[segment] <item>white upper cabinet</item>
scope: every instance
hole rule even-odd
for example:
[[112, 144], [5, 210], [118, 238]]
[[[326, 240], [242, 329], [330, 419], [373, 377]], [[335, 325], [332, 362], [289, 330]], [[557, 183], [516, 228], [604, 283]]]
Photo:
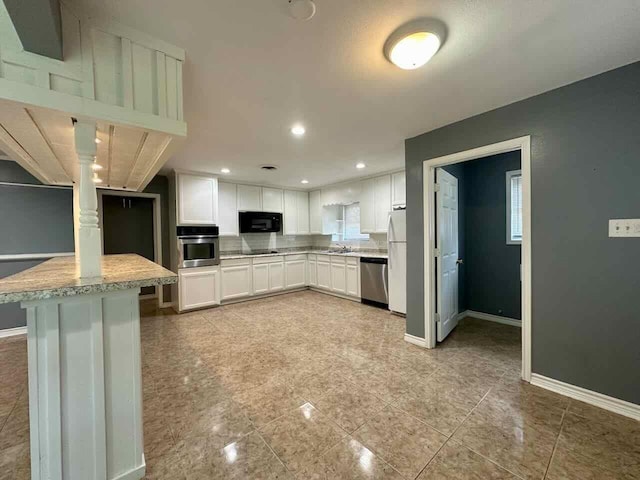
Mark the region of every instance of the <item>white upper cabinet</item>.
[[262, 211], [262, 188], [258, 186], [242, 185], [237, 185], [238, 205], [238, 211]]
[[297, 191], [284, 190], [284, 203], [283, 234], [288, 235], [293, 235], [297, 234]]
[[297, 234], [309, 234], [310, 232], [309, 202], [309, 196], [308, 192], [300, 191], [297, 194]]
[[402, 206], [406, 205], [406, 173], [404, 171], [395, 173], [391, 177], [392, 199], [392, 206]]
[[274, 188], [262, 187], [262, 211], [266, 212], [270, 212], [283, 213], [283, 190]]
[[216, 177], [211, 176], [182, 173], [177, 173], [177, 225], [218, 225], [218, 181]]
[[375, 233], [376, 229], [375, 200], [375, 184], [374, 179], [368, 179], [361, 182], [360, 211], [360, 229], [362, 233]]
[[382, 233], [387, 232], [388, 227], [389, 215], [391, 208], [391, 179], [390, 175], [387, 175], [375, 178], [375, 217], [376, 233]]
[[223, 182], [219, 182], [218, 187], [218, 199], [219, 221], [219, 235], [224, 236], [239, 236], [238, 208], [237, 207], [237, 186], [234, 184]]
[[389, 214], [392, 206], [391, 201], [391, 177], [389, 174], [361, 181], [360, 206], [360, 211], [361, 233], [384, 233], [387, 231]]
[[284, 190], [284, 225], [283, 232], [285, 235], [308, 234], [310, 226], [309, 221], [309, 196], [308, 192]]
[[309, 193], [309, 212], [310, 234], [322, 234], [322, 194], [320, 190], [316, 190]]

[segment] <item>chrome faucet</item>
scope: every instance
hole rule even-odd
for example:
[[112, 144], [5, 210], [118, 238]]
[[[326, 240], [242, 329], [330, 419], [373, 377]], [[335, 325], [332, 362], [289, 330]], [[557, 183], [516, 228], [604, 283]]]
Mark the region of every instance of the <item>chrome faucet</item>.
[[349, 247], [346, 245], [336, 244], [336, 245], [341, 252], [346, 253], [351, 251]]

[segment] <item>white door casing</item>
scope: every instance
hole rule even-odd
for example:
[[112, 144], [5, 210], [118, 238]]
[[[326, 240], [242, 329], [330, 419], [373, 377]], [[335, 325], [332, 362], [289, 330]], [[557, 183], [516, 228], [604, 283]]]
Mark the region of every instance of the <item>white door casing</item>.
[[[532, 200], [531, 187], [531, 137], [528, 135], [435, 158], [428, 159], [423, 162], [423, 190], [424, 252], [431, 252], [435, 245], [435, 224], [434, 220], [435, 204], [435, 169], [439, 167], [487, 157], [508, 152], [521, 151], [522, 185], [522, 218], [523, 224], [521, 257], [522, 273], [521, 291], [522, 305], [522, 380], [531, 382], [531, 365], [532, 347], [531, 343], [532, 317], [532, 285], [531, 204]], [[436, 300], [435, 256], [424, 254], [424, 327], [425, 333], [424, 344], [425, 348], [434, 348], [436, 344], [435, 308]], [[404, 336], [409, 342], [416, 338], [408, 334]]]
[[437, 334], [437, 340], [442, 342], [458, 323], [458, 192], [458, 179], [440, 167], [436, 172], [437, 183], [436, 194], [437, 222], [437, 242], [438, 254], [436, 258], [438, 275], [437, 309], [438, 313]]

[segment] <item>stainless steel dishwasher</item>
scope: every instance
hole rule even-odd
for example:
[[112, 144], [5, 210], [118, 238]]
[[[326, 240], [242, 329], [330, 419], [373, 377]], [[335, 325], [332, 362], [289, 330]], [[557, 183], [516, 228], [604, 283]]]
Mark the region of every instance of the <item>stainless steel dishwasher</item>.
[[388, 307], [388, 278], [387, 259], [376, 257], [361, 257], [360, 261], [361, 281], [361, 302], [367, 304], [387, 309]]

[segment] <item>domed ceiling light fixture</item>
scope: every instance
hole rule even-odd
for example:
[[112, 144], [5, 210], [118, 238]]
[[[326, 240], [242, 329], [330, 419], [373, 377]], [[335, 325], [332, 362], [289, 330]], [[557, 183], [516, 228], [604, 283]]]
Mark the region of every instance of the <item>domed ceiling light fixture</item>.
[[389, 37], [385, 43], [384, 48], [384, 54], [389, 61], [402, 69], [409, 70], [417, 69], [427, 63], [438, 51], [444, 42], [446, 35], [446, 26], [440, 20], [420, 18], [409, 22], [396, 29]]
[[290, 14], [294, 19], [304, 21], [310, 20], [314, 16], [316, 12], [316, 7], [315, 3], [311, 0], [289, 0], [289, 10]]

